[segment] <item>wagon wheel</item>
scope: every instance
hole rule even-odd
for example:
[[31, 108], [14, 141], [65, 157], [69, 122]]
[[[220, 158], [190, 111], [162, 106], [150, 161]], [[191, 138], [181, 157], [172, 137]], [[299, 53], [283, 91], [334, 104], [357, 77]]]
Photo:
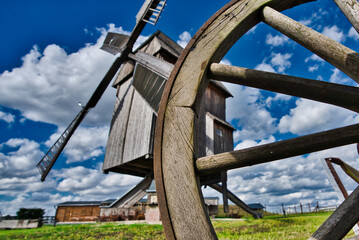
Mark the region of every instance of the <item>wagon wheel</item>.
[[[234, 43], [250, 29], [262, 21], [286, 35], [336, 67], [359, 83], [359, 54], [285, 16], [278, 12], [311, 0], [233, 0], [221, 9], [205, 23], [192, 39], [177, 62], [167, 83], [161, 102], [156, 128], [154, 162], [156, 185], [162, 221], [167, 239], [217, 239], [215, 232], [204, 209], [204, 203], [199, 181], [199, 175], [263, 163], [331, 148], [359, 142], [359, 124], [349, 126], [237, 151], [224, 153], [196, 159], [195, 143], [196, 115], [199, 111], [200, 102], [209, 78], [264, 89], [332, 104], [358, 112], [359, 93], [358, 88], [283, 75], [217, 64]], [[359, 218], [350, 213], [359, 211], [359, 189], [357, 189], [345, 203], [350, 210], [335, 212], [336, 227], [331, 226], [332, 231], [327, 231], [325, 222], [313, 236], [317, 239], [337, 239], [343, 237]], [[346, 9], [341, 7], [358, 32], [358, 16]], [[346, 1], [356, 5], [357, 1]], [[359, 6], [352, 6], [353, 9]]]

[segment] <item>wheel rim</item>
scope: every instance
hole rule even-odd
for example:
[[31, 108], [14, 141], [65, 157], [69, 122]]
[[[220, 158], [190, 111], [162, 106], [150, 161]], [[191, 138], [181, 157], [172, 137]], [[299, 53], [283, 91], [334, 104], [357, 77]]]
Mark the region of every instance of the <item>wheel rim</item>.
[[[196, 114], [198, 113], [201, 99], [208, 81], [207, 74], [212, 63], [219, 62], [236, 41], [261, 20], [262, 9], [267, 6], [280, 11], [310, 1], [251, 1], [232, 1], [220, 10], [205, 23], [192, 39], [177, 62], [166, 85], [159, 109], [156, 130], [154, 156], [154, 167], [157, 191], [162, 221], [167, 239], [217, 239], [216, 234], [204, 209], [204, 203], [198, 178], [198, 164], [196, 169], [196, 158], [194, 137], [196, 126]], [[347, 140], [348, 143], [358, 141], [357, 133], [353, 137]], [[357, 129], [356, 125], [353, 129]], [[230, 169], [226, 167], [222, 169]]]

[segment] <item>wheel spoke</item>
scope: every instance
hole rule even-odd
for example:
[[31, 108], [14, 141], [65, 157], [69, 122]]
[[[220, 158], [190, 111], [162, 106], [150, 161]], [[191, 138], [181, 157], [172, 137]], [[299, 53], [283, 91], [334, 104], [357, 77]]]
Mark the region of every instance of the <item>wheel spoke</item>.
[[357, 0], [334, 0], [334, 1], [338, 6], [347, 18], [351, 23], [352, 25], [356, 30], [359, 34], [359, 4]]
[[308, 79], [273, 73], [226, 65], [214, 63], [210, 67], [209, 77], [212, 79], [243, 85], [281, 93], [309, 99], [331, 104], [352, 110], [359, 113], [359, 88], [343, 85]]
[[262, 13], [264, 22], [282, 33], [325, 60], [340, 70], [359, 83], [359, 54], [337, 42], [303, 25], [269, 7], [265, 7]]
[[319, 240], [338, 239], [342, 239], [359, 220], [359, 187], [357, 187], [352, 193], [339, 207], [318, 229], [308, 240]]
[[244, 167], [273, 161], [296, 156], [336, 147], [342, 146], [359, 142], [359, 124], [349, 126], [340, 128], [290, 139], [268, 144], [266, 144], [250, 148], [203, 157], [197, 159], [196, 164], [197, 170], [202, 174], [207, 174], [225, 170]]

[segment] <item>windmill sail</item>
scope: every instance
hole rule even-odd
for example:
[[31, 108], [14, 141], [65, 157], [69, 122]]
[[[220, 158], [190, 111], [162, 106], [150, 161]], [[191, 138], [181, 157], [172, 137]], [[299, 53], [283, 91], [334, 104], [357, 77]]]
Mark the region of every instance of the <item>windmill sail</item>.
[[[138, 19], [136, 25], [133, 30], [131, 34], [128, 38], [124, 38], [126, 42], [125, 44], [121, 44], [121, 50], [120, 55], [114, 62], [104, 77], [99, 84], [89, 100], [86, 105], [82, 109], [56, 142], [55, 143], [40, 161], [37, 165], [41, 175], [41, 181], [44, 181], [48, 174], [72, 135], [85, 117], [91, 108], [94, 108], [120, 67], [128, 58], [128, 56], [132, 51], [133, 46], [148, 21], [148, 17], [153, 15], [154, 11], [158, 15], [156, 21], [162, 11], [166, 1], [162, 1], [154, 0], [148, 1], [146, 0], [140, 11], [142, 17]], [[156, 11], [153, 9], [157, 9]]]
[[83, 108], [77, 115], [73, 121], [71, 123], [61, 135], [54, 144], [40, 161], [37, 165], [38, 170], [39, 169], [41, 176], [41, 181], [44, 181], [49, 172], [62, 151], [65, 146], [77, 127], [81, 122], [82, 120], [86, 115], [88, 111]]

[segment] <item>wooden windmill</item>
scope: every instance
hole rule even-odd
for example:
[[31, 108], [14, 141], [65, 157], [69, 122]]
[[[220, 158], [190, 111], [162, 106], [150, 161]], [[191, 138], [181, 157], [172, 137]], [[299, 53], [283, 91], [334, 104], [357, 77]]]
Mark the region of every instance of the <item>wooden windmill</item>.
[[[146, 1], [137, 16], [137, 24], [131, 36], [114, 33], [108, 33], [101, 49], [113, 54], [121, 53], [87, 104], [44, 157], [37, 166], [42, 174], [41, 180], [43, 181], [71, 136], [90, 108], [94, 107], [119, 67], [120, 68], [112, 86], [117, 89], [116, 100], [106, 151], [103, 167], [103, 173], [114, 172], [144, 177], [142, 181], [114, 204], [118, 206], [124, 206], [129, 202], [135, 202], [143, 197], [153, 178], [153, 159], [155, 128], [160, 101], [167, 81], [173, 68], [183, 49], [166, 35], [158, 31], [146, 40], [135, 52], [131, 52], [133, 44], [145, 23], [155, 24], [165, 4], [165, 1]], [[233, 150], [233, 127], [225, 121], [226, 98], [233, 96], [220, 81], [211, 80], [208, 85], [198, 116], [196, 136], [199, 141], [195, 151], [198, 158]], [[224, 206], [224, 211], [228, 212], [228, 198], [258, 219], [262, 215], [251, 209], [227, 189], [227, 171], [222, 171], [215, 174], [204, 175], [200, 177], [200, 185], [208, 185], [223, 194]]]
[[[221, 59], [235, 42], [258, 23], [263, 22], [289, 37], [344, 72], [355, 81], [359, 83], [359, 54], [352, 50], [281, 14], [280, 11], [303, 4], [312, 0], [232, 0], [206, 22], [179, 56], [181, 50], [170, 41], [164, 41], [167, 37], [159, 31], [135, 52], [131, 52], [134, 41], [149, 18], [159, 1], [149, 1], [130, 37], [126, 40], [124, 36], [114, 35], [110, 36], [104, 47], [114, 51], [121, 51], [121, 55], [115, 62], [90, 100], [59, 141], [64, 144], [90, 108], [94, 107], [105, 89], [121, 65], [122, 66], [114, 84], [118, 91], [105, 160], [103, 168], [105, 172], [111, 171], [145, 177], [143, 181], [117, 202], [120, 206], [125, 205], [140, 196], [150, 184], [154, 174], [162, 221], [167, 239], [218, 239], [205, 209], [201, 188], [202, 184], [208, 185], [223, 193], [225, 205], [228, 197], [235, 203], [245, 205], [226, 189], [226, 170], [245, 167], [359, 142], [359, 128], [358, 124], [232, 152], [233, 144], [225, 136], [233, 130], [223, 117], [223, 107], [217, 111], [206, 99], [217, 100], [217, 96], [222, 94], [222, 100], [231, 95], [221, 83], [213, 80], [223, 81], [301, 97], [338, 106], [354, 111], [359, 113], [359, 89], [355, 87], [219, 64]], [[310, 239], [341, 239], [359, 219], [359, 189], [358, 187], [313, 235]], [[355, 29], [359, 32], [359, 17], [357, 11], [359, 7], [358, 1], [334, 0], [348, 18]], [[53, 163], [54, 157], [47, 154], [39, 164], [40, 171], [46, 176]], [[56, 143], [53, 150], [55, 156], [65, 145]], [[124, 46], [109, 47], [116, 42], [126, 42]]]

